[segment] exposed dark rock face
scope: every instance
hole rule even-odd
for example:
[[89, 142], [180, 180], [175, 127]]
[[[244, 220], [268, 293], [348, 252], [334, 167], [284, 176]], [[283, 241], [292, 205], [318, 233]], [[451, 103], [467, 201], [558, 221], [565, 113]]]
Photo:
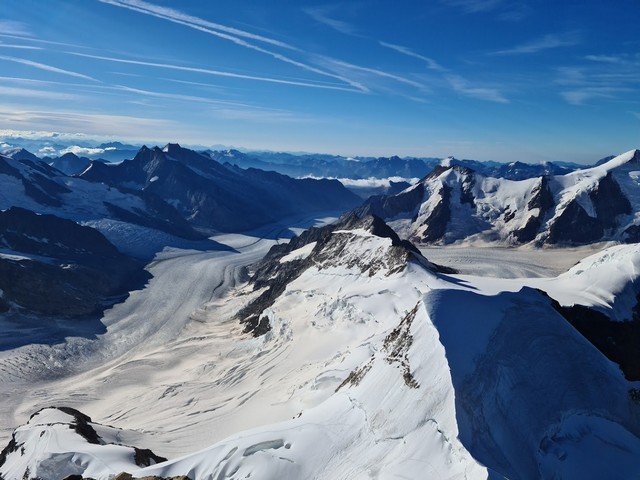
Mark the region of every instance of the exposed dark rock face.
[[9, 249], [10, 256], [0, 257], [0, 288], [3, 293], [1, 307], [6, 311], [12, 303], [30, 312], [67, 317], [77, 317], [99, 313], [131, 289], [140, 287], [148, 280], [149, 275], [140, 263], [123, 255], [98, 231], [52, 215], [38, 215], [28, 210], [15, 207], [0, 213], [0, 248]]
[[79, 157], [73, 153], [69, 152], [57, 158], [43, 159], [53, 167], [67, 175], [78, 175], [90, 165], [91, 161], [90, 159], [83, 157]]
[[[548, 243], [567, 243], [582, 244], [601, 240], [608, 229], [612, 229], [618, 226], [617, 216], [632, 213], [632, 208], [629, 201], [622, 191], [610, 172], [601, 179], [595, 189], [589, 193], [589, 198], [593, 204], [596, 216], [591, 218], [577, 200], [572, 200], [564, 211], [549, 229]], [[633, 236], [633, 228], [629, 232], [628, 237]]]
[[94, 444], [99, 444], [103, 443], [94, 428], [88, 424], [93, 422], [90, 417], [77, 410], [70, 407], [61, 406], [63, 407], [55, 407], [59, 410], [73, 417], [74, 421], [70, 425], [74, 430], [77, 433], [89, 443]]
[[35, 155], [24, 148], [21, 148], [4, 154], [15, 160], [30, 160], [37, 163], [40, 159]]
[[22, 178], [21, 177], [19, 170], [14, 167], [10, 165], [6, 158], [0, 155], [0, 174], [8, 175], [18, 179]]
[[633, 318], [628, 321], [612, 321], [603, 313], [587, 307], [579, 305], [567, 307], [560, 306], [557, 302], [553, 302], [554, 308], [565, 318], [586, 338], [608, 358], [619, 365], [625, 377], [630, 381], [640, 381], [640, 355], [638, 355], [638, 347], [640, 343], [640, 294], [639, 301], [634, 310]]
[[474, 171], [470, 169], [465, 167], [455, 166], [454, 169], [463, 175], [463, 178], [461, 183], [460, 204], [467, 204], [474, 208], [476, 207], [474, 194], [473, 189], [475, 185], [475, 180]]
[[530, 210], [537, 208], [541, 210], [541, 217], [554, 207], [554, 200], [549, 185], [549, 177], [540, 177], [538, 185], [534, 189], [530, 200], [526, 206]]
[[159, 463], [167, 461], [167, 458], [163, 457], [157, 455], [149, 449], [141, 449], [134, 446], [134, 460], [137, 465], [141, 467], [145, 467]]
[[614, 179], [610, 171], [606, 176], [601, 179], [596, 190], [590, 192], [589, 196], [595, 208], [596, 215], [605, 230], [617, 227], [616, 216], [621, 215], [632, 213], [632, 208], [629, 201], [620, 188], [618, 184]]
[[0, 467], [2, 467], [6, 462], [8, 456], [13, 453], [18, 451], [20, 449], [21, 445], [18, 444], [15, 437], [15, 433], [13, 433], [11, 439], [9, 442], [0, 453]]
[[359, 215], [363, 216], [369, 214], [375, 215], [384, 218], [392, 218], [401, 213], [407, 213], [414, 212], [423, 200], [424, 194], [424, 184], [420, 183], [408, 191], [404, 191], [395, 195], [374, 196], [367, 200], [363, 206], [356, 210]]
[[626, 243], [636, 243], [640, 242], [640, 225], [630, 225], [622, 234], [622, 240]]
[[27, 253], [58, 258], [71, 259], [84, 258], [88, 261], [98, 261], [100, 256], [118, 256], [119, 252], [103, 235], [93, 228], [82, 226], [72, 221], [46, 214], [40, 215], [23, 208], [13, 207], [0, 213], [0, 244], [12, 250]]
[[418, 311], [420, 304], [417, 304], [402, 320], [398, 326], [384, 338], [384, 347], [387, 353], [386, 361], [391, 364], [396, 364], [402, 371], [403, 378], [406, 385], [411, 388], [419, 388], [419, 385], [411, 373], [408, 355], [409, 350], [413, 342], [413, 337], [410, 332], [412, 323]]
[[443, 185], [438, 193], [441, 198], [438, 203], [424, 223], [427, 227], [427, 228], [421, 240], [426, 243], [433, 242], [442, 239], [446, 233], [448, 224], [451, 218], [450, 200], [451, 194], [451, 189], [448, 185]]
[[589, 216], [577, 201], [571, 201], [562, 213], [550, 227], [547, 242], [552, 244], [561, 243], [571, 243], [576, 244], [594, 242], [600, 240], [604, 234], [604, 230], [600, 221], [596, 218]]
[[539, 209], [539, 214], [530, 217], [524, 227], [514, 230], [512, 234], [515, 239], [520, 243], [524, 243], [532, 241], [536, 236], [547, 213], [553, 208], [554, 204], [553, 196], [550, 190], [548, 177], [541, 177], [539, 184], [534, 189], [530, 200], [527, 205], [528, 210]]

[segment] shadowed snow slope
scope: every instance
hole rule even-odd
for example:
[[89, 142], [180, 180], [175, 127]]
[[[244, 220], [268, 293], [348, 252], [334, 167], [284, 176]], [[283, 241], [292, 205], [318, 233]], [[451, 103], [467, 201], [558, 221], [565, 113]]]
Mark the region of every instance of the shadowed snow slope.
[[[637, 419], [639, 405], [632, 400], [628, 385], [614, 365], [610, 363], [560, 316], [538, 292], [526, 289], [516, 293], [502, 293], [496, 296], [482, 296], [466, 291], [438, 290], [427, 295], [426, 304], [445, 349], [456, 395], [456, 406], [461, 440], [477, 460], [509, 478], [585, 478], [584, 473], [589, 472], [587, 478], [631, 478], [640, 474], [640, 467], [631, 459], [640, 452], [639, 426]], [[591, 457], [580, 451], [583, 443], [601, 454]], [[553, 477], [560, 467], [562, 476]]]

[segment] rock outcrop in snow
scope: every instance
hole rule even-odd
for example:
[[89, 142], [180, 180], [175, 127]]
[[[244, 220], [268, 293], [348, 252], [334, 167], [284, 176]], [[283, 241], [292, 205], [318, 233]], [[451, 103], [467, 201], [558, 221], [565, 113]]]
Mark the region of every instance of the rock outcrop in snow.
[[16, 479], [62, 479], [71, 475], [106, 478], [123, 471], [129, 471], [168, 460], [155, 454], [151, 450], [122, 445], [120, 439], [124, 431], [94, 423], [89, 417], [74, 409], [66, 407], [44, 408], [33, 415], [27, 424], [16, 429], [9, 444], [0, 454], [0, 478], [7, 480]]
[[439, 272], [453, 273], [453, 270], [431, 264], [410, 242], [400, 239], [396, 233], [378, 217], [369, 215], [361, 218], [353, 213], [343, 217], [335, 224], [309, 229], [285, 244], [275, 245], [256, 266], [250, 282], [254, 290], [263, 292], [238, 313], [238, 317], [245, 326], [245, 331], [257, 336], [263, 335], [271, 329], [268, 319], [262, 314], [285, 290], [290, 283], [312, 266], [320, 270], [338, 266], [350, 269], [355, 268], [363, 274], [371, 277], [378, 274], [390, 275], [403, 271], [409, 262], [417, 262]]

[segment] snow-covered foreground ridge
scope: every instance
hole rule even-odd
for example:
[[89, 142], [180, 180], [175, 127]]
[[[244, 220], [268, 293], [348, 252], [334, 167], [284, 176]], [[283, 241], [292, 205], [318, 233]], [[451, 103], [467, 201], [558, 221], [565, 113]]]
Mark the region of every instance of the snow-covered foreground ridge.
[[[193, 415], [190, 425], [180, 411], [166, 413], [169, 427], [162, 437], [167, 443], [182, 431], [197, 430], [198, 418], [204, 421], [214, 437], [217, 425], [228, 429], [227, 419], [206, 413], [220, 409], [224, 414], [253, 419], [255, 427], [236, 431], [203, 450], [144, 468], [135, 467], [132, 450], [106, 442], [86, 446], [68, 430], [52, 424], [72, 423], [68, 417], [52, 421], [58, 411], [46, 410], [46, 421], [17, 429], [12, 447], [0, 459], [0, 473], [5, 479], [22, 478], [28, 466], [27, 478], [61, 478], [72, 473], [108, 480], [123, 469], [137, 477], [186, 475], [192, 479], [227, 478], [289, 479], [428, 478], [633, 478], [640, 475], [640, 402], [637, 387], [559, 314], [548, 297], [532, 287], [496, 288], [496, 284], [443, 274], [378, 219], [347, 217], [337, 225], [308, 231], [287, 245], [275, 247], [255, 268], [253, 280], [201, 311], [196, 322], [181, 333], [183, 345], [198, 338], [201, 355], [183, 363], [181, 378], [172, 378], [173, 390], [165, 384], [149, 387], [150, 391], [121, 409], [154, 410], [177, 404]], [[590, 271], [640, 257], [637, 246], [625, 246], [586, 264]], [[225, 334], [226, 351], [202, 351], [221, 331]], [[132, 438], [128, 431], [105, 430], [103, 438]], [[556, 291], [571, 289], [570, 272], [556, 282]], [[200, 404], [195, 384], [208, 393], [208, 405]], [[184, 391], [192, 398], [188, 404], [177, 402]], [[628, 283], [637, 279], [624, 270]], [[164, 391], [162, 399], [153, 392]]]

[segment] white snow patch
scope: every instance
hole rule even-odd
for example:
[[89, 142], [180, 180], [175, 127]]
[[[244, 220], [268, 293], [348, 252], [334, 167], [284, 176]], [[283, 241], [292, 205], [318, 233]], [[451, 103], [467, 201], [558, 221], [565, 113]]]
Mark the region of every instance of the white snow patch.
[[316, 246], [317, 242], [312, 242], [308, 244], [291, 252], [280, 259], [280, 263], [284, 263], [289, 262], [296, 260], [302, 260], [308, 257]]

